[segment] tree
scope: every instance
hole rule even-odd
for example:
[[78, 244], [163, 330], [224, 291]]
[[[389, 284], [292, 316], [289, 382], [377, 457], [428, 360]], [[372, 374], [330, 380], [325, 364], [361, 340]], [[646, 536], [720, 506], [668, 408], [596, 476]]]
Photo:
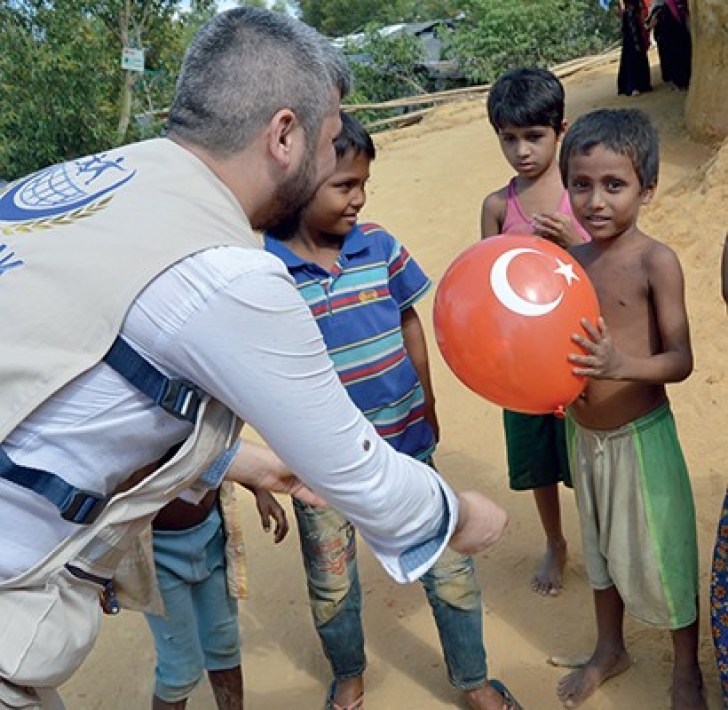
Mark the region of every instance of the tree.
[[361, 31], [366, 27], [373, 24], [380, 27], [389, 24], [451, 18], [458, 14], [463, 4], [462, 0], [301, 0], [297, 4], [303, 21], [329, 36], [341, 36]]
[[349, 103], [360, 103], [379, 102], [404, 96], [425, 93], [425, 89], [417, 73], [417, 64], [423, 57], [422, 46], [416, 37], [410, 34], [404, 33], [384, 37], [375, 27], [371, 26], [365, 30], [365, 40], [358, 47], [350, 47], [343, 50], [358, 58], [349, 62], [354, 76], [354, 92], [349, 98]]
[[606, 14], [595, 0], [513, 0], [506, 2], [499, 0], [471, 0], [465, 4], [465, 17], [454, 36], [450, 52], [459, 62], [462, 69], [473, 82], [490, 82], [510, 67], [531, 65], [549, 66], [577, 57], [600, 51], [618, 38], [618, 26], [612, 14]]
[[0, 55], [0, 138], [0, 176], [11, 179], [48, 164], [80, 155], [88, 146], [94, 149], [111, 142], [113, 121], [118, 111], [113, 100], [118, 69], [109, 54], [105, 33], [98, 20], [84, 11], [83, 3], [72, 0], [59, 0], [55, 3], [29, 0], [21, 3], [5, 4], [0, 10], [0, 34], [3, 38], [3, 50]]
[[[180, 0], [97, 0], [89, 4], [89, 10], [102, 21], [112, 39], [112, 47], [116, 47], [117, 55], [125, 48], [143, 49], [145, 53], [145, 69], [153, 72], [167, 74], [171, 72], [176, 76], [181, 61], [180, 40], [185, 34], [186, 16], [179, 17]], [[145, 73], [125, 70], [120, 89], [119, 114], [116, 137], [116, 144], [122, 144], [127, 138], [132, 112], [134, 90], [141, 83], [149, 99], [148, 86], [144, 86]], [[195, 0], [192, 17], [205, 19], [213, 14], [215, 7], [213, 0]], [[194, 30], [200, 24], [193, 22]]]
[[[0, 5], [0, 34], [3, 38], [3, 51], [0, 58], [0, 176], [7, 179], [17, 177], [51, 163], [69, 159], [136, 139], [144, 128], [131, 121], [134, 114], [169, 105], [184, 51], [193, 31], [214, 12], [214, 0], [198, 0], [192, 13], [179, 13], [182, 0], [12, 0]], [[146, 71], [142, 73], [123, 71], [120, 65], [121, 49], [130, 46], [144, 49]]]
[[[110, 34], [114, 37], [116, 46], [120, 49], [129, 48], [145, 50], [145, 54], [149, 51], [149, 47], [145, 47], [145, 39], [149, 36], [150, 24], [157, 18], [154, 11], [161, 12], [163, 17], [162, 22], [169, 18], [170, 7], [170, 3], [138, 2], [131, 0], [109, 0], [98, 4], [96, 11]], [[122, 144], [127, 135], [131, 119], [133, 90], [143, 73], [125, 70], [120, 88], [120, 105], [116, 136], [116, 144]]]
[[724, 0], [690, 0], [691, 28], [693, 43], [693, 62], [691, 83], [686, 104], [686, 121], [688, 129], [693, 137], [703, 140], [721, 140], [728, 137], [728, 31], [728, 3]]
[[[324, 34], [331, 36], [341, 36], [359, 30], [374, 18], [378, 21], [386, 14], [385, 6], [387, 0], [374, 0], [370, 2], [365, 0], [301, 0], [298, 4], [300, 9], [301, 19]], [[387, 24], [383, 20], [381, 24]]]

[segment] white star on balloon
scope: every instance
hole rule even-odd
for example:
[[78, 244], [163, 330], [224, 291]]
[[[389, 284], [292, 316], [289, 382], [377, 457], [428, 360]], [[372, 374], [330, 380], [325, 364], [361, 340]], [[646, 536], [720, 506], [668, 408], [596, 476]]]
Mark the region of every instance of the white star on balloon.
[[579, 277], [574, 273], [574, 269], [572, 264], [565, 263], [556, 257], [556, 260], [560, 266], [553, 272], [561, 275], [566, 279], [568, 285], [570, 286], [573, 280], [579, 280]]

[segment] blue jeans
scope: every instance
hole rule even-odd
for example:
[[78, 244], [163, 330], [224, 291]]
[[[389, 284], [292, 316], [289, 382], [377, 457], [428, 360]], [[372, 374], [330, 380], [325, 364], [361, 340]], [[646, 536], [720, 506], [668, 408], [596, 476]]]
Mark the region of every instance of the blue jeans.
[[[355, 531], [352, 525], [332, 508], [318, 508], [306, 505], [294, 498], [294, 508], [297, 520], [314, 624], [335, 677], [340, 680], [357, 677], [365, 671], [366, 662], [361, 614], [361, 592], [356, 559]], [[447, 548], [439, 560], [421, 579], [436, 622], [450, 682], [456, 687], [465, 691], [481, 687], [487, 678], [486, 654], [482, 637], [482, 601], [472, 558], [461, 555]]]
[[205, 671], [229, 670], [240, 665], [241, 659], [237, 601], [228, 594], [225, 561], [225, 542], [221, 516], [215, 505], [205, 521], [191, 528], [177, 531], [155, 530], [153, 534], [154, 557], [159, 587], [165, 605], [166, 617], [144, 614], [154, 638], [157, 656], [155, 695], [168, 703], [180, 702], [189, 696], [201, 679]]

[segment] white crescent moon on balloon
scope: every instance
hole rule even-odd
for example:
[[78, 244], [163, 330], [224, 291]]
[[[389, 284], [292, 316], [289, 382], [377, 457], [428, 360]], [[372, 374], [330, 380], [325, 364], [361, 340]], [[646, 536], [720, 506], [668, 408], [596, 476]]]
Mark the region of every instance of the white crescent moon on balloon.
[[491, 270], [490, 281], [492, 289], [497, 299], [508, 309], [518, 314], [531, 317], [546, 315], [557, 307], [563, 298], [563, 292], [553, 301], [546, 303], [533, 303], [519, 296], [513, 289], [507, 275], [508, 267], [514, 258], [525, 253], [541, 254], [537, 250], [526, 248], [516, 248], [506, 252], [496, 259]]

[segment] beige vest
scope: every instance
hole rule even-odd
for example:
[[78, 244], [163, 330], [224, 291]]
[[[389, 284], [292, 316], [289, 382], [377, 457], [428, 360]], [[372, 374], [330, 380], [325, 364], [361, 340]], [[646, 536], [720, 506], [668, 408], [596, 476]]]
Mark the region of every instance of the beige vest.
[[[161, 271], [191, 253], [222, 244], [261, 249], [243, 211], [229, 190], [194, 155], [169, 140], [159, 138], [47, 169], [10, 185], [0, 197], [0, 298], [0, 330], [3, 334], [3, 346], [0, 350], [0, 441], [28, 414], [63, 385], [98, 362], [111, 345], [134, 298]], [[21, 587], [40, 583], [46, 575], [71, 560], [81, 568], [100, 577], [112, 577], [121, 557], [159, 508], [186, 488], [239, 433], [240, 424], [231, 412], [214, 401], [201, 409], [194, 435], [167, 465], [113, 500], [93, 525], [79, 527], [78, 531], [36, 567], [0, 588]]]
[[175, 498], [189, 483], [190, 473], [204, 470], [239, 431], [228, 409], [213, 399], [202, 404], [195, 431], [172, 460], [131, 489], [114, 497], [96, 521], [91, 526], [79, 526], [79, 530], [37, 565], [20, 576], [0, 586], [0, 707], [7, 703], [14, 707], [44, 708], [38, 697], [38, 689], [56, 688], [70, 678], [92, 649], [99, 630], [99, 587], [70, 575], [63, 565], [67, 562], [90, 573], [103, 577], [111, 577], [131, 544], [135, 543], [163, 502]]
[[4, 440], [20, 421], [62, 386], [101, 360], [119, 331], [128, 308], [140, 291], [166, 267], [194, 252], [225, 244], [261, 249], [245, 215], [230, 191], [193, 154], [167, 139], [155, 139], [49, 168], [10, 185], [0, 196], [0, 326], [4, 344], [0, 350], [0, 441]]
[[[0, 442], [33, 410], [65, 384], [100, 361], [112, 343], [133, 300], [155, 276], [187, 255], [219, 245], [261, 248], [242, 209], [227, 188], [192, 154], [165, 138], [132, 145], [44, 170], [10, 185], [0, 196], [0, 329], [4, 341], [0, 353]], [[6, 694], [35, 697], [34, 687], [55, 687], [70, 676], [92, 648], [98, 628], [97, 587], [70, 576], [63, 566], [68, 562], [93, 575], [109, 579], [160, 507], [178, 496], [239, 435], [240, 421], [221, 403], [208, 399], [201, 406], [193, 433], [170, 461], [129, 490], [115, 496], [94, 523], [78, 530], [30, 570], [0, 586], [0, 706]]]

